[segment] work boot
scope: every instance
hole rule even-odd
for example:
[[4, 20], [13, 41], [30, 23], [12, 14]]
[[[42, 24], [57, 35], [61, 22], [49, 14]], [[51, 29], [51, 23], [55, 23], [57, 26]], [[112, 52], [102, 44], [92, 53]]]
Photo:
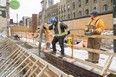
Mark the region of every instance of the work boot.
[[99, 63], [99, 61], [92, 61], [92, 63], [96, 63], [95, 64]]
[[90, 62], [92, 62], [92, 60], [86, 59], [85, 60], [85, 61]]
[[51, 51], [53, 52], [49, 52], [52, 54], [56, 55], [56, 51]]
[[59, 58], [63, 59], [61, 58], [65, 57], [65, 55], [60, 55]]

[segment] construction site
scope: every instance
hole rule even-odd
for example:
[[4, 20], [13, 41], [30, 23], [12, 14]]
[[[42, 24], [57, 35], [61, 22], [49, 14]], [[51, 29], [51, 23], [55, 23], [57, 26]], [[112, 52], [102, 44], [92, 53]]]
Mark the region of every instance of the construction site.
[[[41, 11], [39, 11], [39, 14], [32, 14], [32, 17], [27, 17], [23, 16], [21, 21], [18, 18], [18, 14], [16, 14], [16, 22], [14, 23], [12, 18], [11, 15], [11, 9], [13, 10], [17, 10], [21, 8], [22, 4], [20, 0], [0, 0], [0, 77], [116, 77], [116, 0], [59, 0], [59, 2], [53, 3], [56, 1], [52, 0], [41, 0], [39, 1], [41, 5]], [[28, 3], [29, 0], [27, 0]]]

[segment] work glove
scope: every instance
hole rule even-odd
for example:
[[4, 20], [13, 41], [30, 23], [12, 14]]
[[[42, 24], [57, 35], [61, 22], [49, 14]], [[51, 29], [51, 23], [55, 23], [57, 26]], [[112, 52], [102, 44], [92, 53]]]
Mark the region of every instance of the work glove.
[[46, 31], [47, 28], [43, 26], [43, 30], [44, 28]]
[[90, 31], [85, 31], [85, 35], [94, 35], [95, 34], [95, 30], [93, 29], [88, 30]]
[[67, 34], [68, 36], [70, 33], [70, 31], [68, 31]]

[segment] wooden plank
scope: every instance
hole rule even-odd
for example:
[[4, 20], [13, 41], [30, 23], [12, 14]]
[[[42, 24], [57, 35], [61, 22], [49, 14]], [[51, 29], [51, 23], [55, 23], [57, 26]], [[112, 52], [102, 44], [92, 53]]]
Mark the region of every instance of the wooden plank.
[[48, 66], [47, 64], [36, 77], [41, 77], [44, 72]]
[[[5, 61], [2, 62], [2, 63], [0, 63], [0, 66], [3, 65], [5, 62], [7, 63], [9, 61], [9, 59], [16, 54], [18, 53], [19, 50], [18, 50], [18, 48], [14, 52], [5, 59]], [[17, 50], [18, 50], [18, 51]]]
[[[116, 57], [116, 53], [110, 53], [109, 51], [105, 51], [105, 52], [101, 50], [92, 49], [88, 48], [81, 48], [77, 46], [74, 46], [74, 49], [81, 50], [85, 50], [89, 52], [92, 52], [100, 54], [109, 55], [114, 55], [112, 56]], [[69, 47], [69, 45], [65, 44], [65, 45]]]
[[[1, 65], [0, 69], [4, 67], [10, 59], [9, 57], [5, 63], [2, 64], [4, 65]], [[15, 57], [16, 55], [20, 55], [21, 54], [17, 53], [14, 55], [12, 56]], [[19, 49], [19, 51], [20, 51], [20, 50]]]
[[61, 73], [58, 77], [62, 77]]
[[104, 76], [107, 72], [107, 69], [108, 71], [110, 64], [111, 66], [113, 55], [112, 55], [110, 56], [109, 56], [108, 60], [107, 60], [103, 69], [102, 70], [100, 75]]
[[7, 44], [8, 40], [7, 41], [1, 42], [0, 43], [0, 47], [3, 47], [3, 45]]
[[31, 57], [31, 55], [30, 55], [24, 59], [21, 64], [20, 64], [12, 71], [10, 71], [12, 72], [5, 77], [8, 77], [20, 67], [27, 59]]
[[[36, 67], [29, 75], [28, 77], [32, 77], [30, 76], [33, 75], [37, 69], [39, 69], [39, 67]], [[38, 70], [38, 71], [39, 71], [40, 70]]]
[[[14, 60], [3, 69], [4, 74], [3, 72], [2, 76], [3, 76], [13, 67], [15, 66], [18, 61], [19, 63], [19, 60], [26, 54], [25, 53], [21, 54], [19, 57], [15, 58], [18, 60]], [[14, 62], [14, 63], [13, 64], [13, 62]], [[12, 65], [11, 66], [11, 64], [12, 64]], [[4, 71], [5, 71], [5, 72], [4, 73]]]
[[89, 36], [83, 35], [75, 35], [75, 36], [80, 38], [80, 37], [84, 38], [82, 37], [91, 38], [96, 38], [109, 39], [113, 39], [111, 40], [116, 39], [116, 36], [103, 35], [89, 35], [91, 36], [87, 35]]
[[7, 44], [2, 47], [4, 48], [1, 48], [0, 52], [1, 54], [4, 50], [5, 52], [5, 49], [9, 47], [8, 46]]
[[17, 75], [25, 69], [31, 62], [30, 62], [26, 64], [22, 69], [18, 71], [16, 75], [13, 77], [17, 77]]
[[[98, 69], [101, 70], [104, 68], [101, 66], [96, 65], [92, 63], [84, 61], [80, 59], [74, 58], [74, 59], [78, 60], [76, 61], [87, 65]], [[110, 72], [116, 74], [116, 71], [109, 69], [107, 69], [107, 72]]]
[[4, 75], [6, 73], [18, 63], [16, 62], [19, 62], [22, 57], [23, 59], [24, 54], [25, 55], [25, 51], [21, 56], [20, 55], [16, 61], [14, 59], [14, 63], [10, 66], [9, 66], [7, 70], [6, 68], [7, 71], [2, 74]]
[[3, 65], [2, 65], [0, 69], [4, 67], [4, 66], [6, 67], [5, 68], [10, 66], [14, 61], [20, 57], [23, 53], [19, 53], [21, 54], [17, 54], [19, 55], [17, 56], [11, 61], [9, 63], [7, 66], [4, 65], [8, 64], [6, 63]]
[[[51, 74], [47, 71], [44, 72], [44, 73], [47, 77], [51, 77]], [[41, 71], [43, 68], [40, 67]], [[50, 69], [49, 68], [49, 70], [50, 70]], [[52, 74], [53, 74], [53, 73], [52, 72]], [[57, 75], [57, 74], [56, 73], [56, 75]]]
[[107, 51], [103, 52], [105, 51], [93, 49], [87, 48], [80, 48], [76, 46], [74, 48], [76, 49], [87, 50], [88, 52], [92, 52], [100, 54], [109, 55], [114, 55], [112, 56], [116, 57], [116, 53], [111, 53]]
[[32, 57], [39, 60], [39, 62], [45, 66], [47, 64], [49, 69], [58, 75], [61, 74], [62, 74], [62, 77], [68, 77], [69, 75], [60, 70], [49, 63], [47, 62], [35, 55], [30, 52], [29, 52], [25, 49], [19, 45], [18, 45], [21, 49], [25, 50], [28, 54], [32, 55]]
[[[102, 70], [103, 68], [103, 67], [89, 62], [76, 58], [73, 58], [77, 61], [75, 62], [79, 62], [87, 65], [92, 67], [94, 68], [88, 69], [86, 70], [91, 70], [91, 71], [95, 68], [100, 69], [98, 70]], [[116, 74], [116, 71], [109, 69], [106, 71]], [[70, 56], [68, 55], [65, 56], [68, 58], [70, 58]], [[59, 54], [61, 53], [56, 53]], [[73, 63], [75, 63], [74, 61]], [[55, 57], [56, 57], [56, 56], [55, 55]]]
[[36, 60], [34, 63], [28, 70], [23, 76], [23, 77], [27, 77], [26, 76], [29, 72], [35, 65], [39, 60]]

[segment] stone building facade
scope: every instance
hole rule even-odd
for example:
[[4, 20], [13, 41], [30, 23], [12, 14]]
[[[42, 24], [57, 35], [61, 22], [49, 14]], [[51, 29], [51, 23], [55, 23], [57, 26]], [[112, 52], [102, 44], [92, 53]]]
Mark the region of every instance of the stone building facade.
[[[60, 0], [60, 2], [54, 5], [53, 5], [45, 10], [46, 15], [45, 18], [45, 22], [48, 23], [49, 23], [49, 19], [52, 17], [57, 17], [60, 21], [67, 20], [68, 20], [81, 17], [90, 15], [91, 11], [94, 9], [98, 10], [100, 13], [111, 11], [112, 11], [113, 7], [112, 9], [113, 3], [112, 5], [112, 0]], [[39, 14], [39, 17], [41, 21], [42, 14], [42, 10]]]

